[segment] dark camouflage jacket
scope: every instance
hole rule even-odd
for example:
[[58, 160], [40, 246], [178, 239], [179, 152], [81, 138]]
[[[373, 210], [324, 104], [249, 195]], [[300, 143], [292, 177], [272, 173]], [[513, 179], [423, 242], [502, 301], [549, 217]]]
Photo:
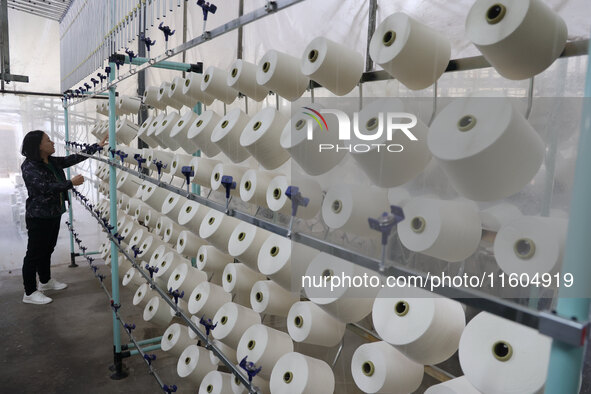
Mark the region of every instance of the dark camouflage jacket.
[[[26, 201], [26, 217], [31, 218], [52, 218], [59, 217], [63, 213], [62, 208], [62, 201], [68, 201], [67, 191], [73, 187], [72, 182], [66, 179], [63, 169], [74, 165], [84, 161], [87, 157], [80, 155], [73, 154], [65, 157], [57, 157], [51, 156], [47, 158], [59, 175], [59, 181], [56, 176], [46, 164], [42, 161], [37, 161], [26, 159], [21, 166], [22, 174], [28, 193], [28, 197]], [[94, 149], [90, 148], [85, 152], [90, 154], [94, 153]]]

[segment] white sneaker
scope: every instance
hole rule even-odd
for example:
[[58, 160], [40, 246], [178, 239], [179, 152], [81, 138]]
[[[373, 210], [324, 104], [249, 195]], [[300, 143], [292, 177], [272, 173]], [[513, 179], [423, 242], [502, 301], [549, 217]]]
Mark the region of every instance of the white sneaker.
[[47, 304], [53, 301], [52, 300], [52, 299], [46, 296], [41, 292], [39, 291], [35, 291], [30, 295], [26, 295], [26, 293], [24, 294], [23, 299], [23, 303], [38, 304]]
[[56, 280], [52, 278], [47, 283], [43, 284], [44, 283], [39, 283], [38, 290], [42, 291], [51, 290], [61, 290], [67, 288], [67, 284], [57, 281]]

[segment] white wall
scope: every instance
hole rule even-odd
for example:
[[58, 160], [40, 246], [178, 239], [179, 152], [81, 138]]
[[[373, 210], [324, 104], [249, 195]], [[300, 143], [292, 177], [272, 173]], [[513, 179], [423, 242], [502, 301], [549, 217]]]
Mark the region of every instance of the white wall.
[[59, 22], [22, 12], [9, 9], [8, 13], [10, 46], [11, 74], [29, 75], [29, 83], [10, 83], [5, 89], [14, 90], [60, 93]]

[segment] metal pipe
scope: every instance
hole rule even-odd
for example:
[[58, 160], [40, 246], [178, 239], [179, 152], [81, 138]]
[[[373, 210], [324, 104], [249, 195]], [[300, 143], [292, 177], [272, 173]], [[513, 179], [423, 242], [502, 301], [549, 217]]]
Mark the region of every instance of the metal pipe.
[[9, 42], [8, 10], [7, 9], [7, 0], [0, 0], [0, 89], [4, 90], [5, 86], [5, 82], [6, 74], [10, 74], [10, 65]]
[[[243, 55], [243, 28], [241, 25], [238, 29], [237, 40], [237, 59], [242, 59]], [[239, 0], [238, 11], [238, 17], [242, 17], [244, 14], [244, 0]]]
[[[161, 388], [165, 387], [163, 382], [153, 367], [150, 361], [145, 357], [146, 355], [145, 351], [138, 345], [133, 335], [129, 331], [125, 330], [127, 332], [130, 339], [135, 345], [137, 349], [135, 354], [139, 354], [144, 360], [148, 366], [149, 374], [154, 376], [160, 387]], [[115, 313], [117, 318], [122, 326], [125, 327], [125, 323], [119, 314]]]
[[[192, 183], [191, 188], [191, 190], [193, 194], [200, 195], [201, 193], [200, 185], [196, 184], [197, 183]], [[202, 103], [198, 102], [193, 109], [193, 110], [197, 115], [201, 115], [202, 111]], [[199, 149], [198, 151], [193, 154], [193, 156], [197, 157], [201, 157], [201, 153]]]
[[98, 251], [90, 251], [92, 252], [81, 253], [77, 253], [78, 256], [84, 256], [100, 254], [102, 252]]
[[[79, 93], [84, 96], [84, 95], [88, 96], [92, 96], [94, 98], [101, 98], [108, 99], [109, 95], [108, 93], [96, 93], [84, 92]], [[95, 97], [98, 96], [100, 97]], [[116, 95], [118, 95], [117, 93]]]
[[[111, 277], [112, 299], [115, 304], [119, 304], [119, 291], [118, 246], [113, 239], [111, 245]], [[116, 111], [115, 86], [109, 87], [109, 149], [116, 150]], [[117, 199], [112, 197], [117, 195], [116, 184], [116, 168], [110, 164], [109, 171], [110, 199], [110, 223], [113, 227], [113, 231], [117, 233]], [[121, 341], [119, 325], [117, 321], [117, 316], [113, 310], [113, 329], [115, 352], [121, 354]], [[111, 61], [110, 66], [112, 71], [109, 78], [111, 82], [115, 80], [115, 74], [116, 64]]]
[[[138, 37], [145, 35], [146, 29], [146, 3], [141, 1], [139, 12]], [[140, 97], [143, 97], [146, 85], [146, 71], [139, 71], [137, 79], [137, 92]], [[148, 117], [148, 111], [145, 106], [141, 106], [138, 116], [138, 124], [141, 125]], [[145, 43], [142, 39], [138, 39], [137, 43], [138, 47], [138, 57], [145, 57], [146, 53], [146, 47]], [[148, 145], [142, 140], [138, 138], [138, 148], [148, 148]]]
[[[137, 342], [138, 345], [143, 345], [158, 342], [160, 342], [162, 338], [162, 336], [158, 336], [160, 337], [156, 337], [143, 340]], [[129, 347], [127, 348], [132, 348], [136, 345], [132, 343], [127, 345]]]
[[[77, 267], [77, 264], [75, 262], [74, 239], [73, 233], [71, 232], [69, 233], [70, 247], [70, 255], [71, 259], [69, 267]], [[69, 121], [68, 110], [67, 106], [64, 106], [64, 118], [65, 136], [65, 140], [69, 142]], [[73, 216], [72, 201], [71, 192], [72, 191], [68, 190], [68, 216], [69, 222], [73, 227]], [[69, 166], [66, 170], [66, 179], [71, 181], [71, 174]], [[66, 144], [66, 155], [70, 154], [69, 146]]]
[[[578, 143], [578, 150], [568, 225], [568, 229], [562, 273], [571, 273], [575, 279], [571, 288], [560, 287], [558, 293], [557, 314], [566, 318], [584, 321], [588, 318], [590, 304], [588, 280], [591, 276], [591, 267], [588, 263], [591, 258], [591, 244], [588, 239], [591, 229], [590, 211], [588, 205], [591, 198], [591, 179], [588, 175], [587, 171], [591, 164], [591, 62], [588, 62], [581, 125], [581, 130]], [[545, 391], [546, 394], [578, 393], [584, 357], [586, 338], [582, 338], [580, 346], [572, 345], [553, 339]]]
[[[189, 71], [191, 65], [186, 63], [174, 62], [165, 61], [158, 63], [154, 64], [153, 67], [158, 68], [171, 70], [182, 71]], [[136, 65], [138, 66], [149, 62], [149, 58], [139, 57], [135, 57], [131, 63], [132, 65]], [[129, 57], [126, 56], [125, 61], [126, 64], [129, 64]]]
[[435, 118], [437, 113], [438, 93], [438, 82], [436, 81], [433, 86], [433, 91], [434, 89], [433, 95], [433, 99], [432, 112], [428, 125], [430, 127]]
[[331, 364], [331, 369], [335, 370], [334, 369], [341, 355], [342, 351], [344, 347], [344, 340], [345, 338], [343, 337], [340, 342], [335, 355]]
[[528, 97], [527, 106], [525, 114], [525, 118], [529, 120], [533, 107], [534, 83], [535, 77], [531, 77], [529, 80], [528, 91]]
[[[191, 192], [194, 194], [199, 195], [201, 194], [201, 190], [200, 185], [196, 184], [197, 183], [192, 183], [191, 186]], [[193, 109], [193, 110], [197, 115], [201, 115], [202, 111], [202, 103], [198, 102]], [[192, 257], [191, 259], [191, 263], [193, 267], [196, 267], [196, 257]], [[199, 150], [192, 155], [196, 157], [201, 157], [201, 151]]]
[[[143, 348], [140, 349], [144, 352], [146, 352], [155, 350], [159, 350], [161, 349], [161, 345], [159, 344], [155, 345], [154, 345]], [[131, 350], [129, 355], [133, 355], [140, 354], [140, 351], [136, 350]]]
[[[187, 3], [185, 0], [183, 3], [183, 18], [182, 39], [182, 44], [186, 43], [187, 39], [187, 22], [188, 16]], [[185, 63], [186, 61], [186, 51], [182, 51], [182, 62]], [[182, 77], [184, 78], [186, 77], [186, 73], [183, 71]], [[179, 1], [179, 5], [177, 6], [180, 6], [180, 0]]]
[[378, 5], [376, 0], [369, 0], [368, 23], [368, 32], [367, 37], [366, 56], [366, 60], [365, 71], [368, 72], [373, 69], [373, 62], [370, 55], [369, 49], [371, 40], [376, 28], [376, 18]]

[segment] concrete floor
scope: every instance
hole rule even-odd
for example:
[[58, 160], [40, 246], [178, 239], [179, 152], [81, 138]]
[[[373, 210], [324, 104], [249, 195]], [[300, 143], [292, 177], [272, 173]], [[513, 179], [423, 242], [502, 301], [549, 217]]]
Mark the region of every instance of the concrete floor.
[[[137, 356], [124, 360], [129, 369], [129, 378], [119, 381], [110, 380], [108, 367], [112, 361], [112, 316], [107, 297], [99, 286], [90, 269], [82, 264], [77, 268], [68, 268], [66, 264], [53, 267], [52, 276], [69, 283], [68, 289], [46, 293], [55, 300], [50, 304], [41, 306], [22, 304], [22, 283], [20, 275], [0, 276], [0, 308], [5, 316], [0, 322], [0, 329], [3, 333], [0, 355], [0, 380], [2, 384], [1, 392], [36, 393], [42, 392], [53, 393], [105, 393], [158, 392], [154, 379], [146, 373], [145, 363]], [[172, 366], [176, 366], [176, 360], [159, 351], [156, 365], [167, 382], [175, 383], [179, 380]], [[125, 290], [122, 294], [122, 304], [128, 306], [120, 311], [131, 322], [142, 323], [137, 311], [131, 309], [131, 293]], [[162, 330], [138, 323], [139, 328], [133, 333], [140, 339], [161, 335]], [[129, 342], [123, 332], [122, 337], [123, 344]]]
[[[21, 276], [17, 273], [0, 276], [0, 307], [5, 318], [0, 320], [0, 329], [3, 335], [0, 347], [0, 372], [1, 392], [36, 393], [103, 393], [160, 392], [154, 378], [148, 375], [144, 361], [137, 355], [123, 361], [129, 370], [129, 377], [119, 381], [111, 381], [108, 367], [112, 361], [112, 326], [111, 313], [107, 297], [82, 259], [78, 259], [80, 263], [79, 268], [68, 268], [66, 264], [52, 267], [52, 276], [68, 283], [68, 289], [46, 293], [55, 300], [50, 304], [41, 306], [21, 304], [22, 292]], [[141, 309], [132, 306], [133, 291], [122, 287], [121, 296], [121, 313], [126, 321], [137, 325], [134, 334], [138, 340], [162, 335], [163, 329], [144, 322], [141, 317]], [[364, 340], [351, 333], [347, 333], [345, 349], [335, 368], [337, 379], [336, 393], [360, 393], [350, 378], [350, 360], [353, 352]], [[164, 383], [179, 385], [179, 392], [195, 392], [196, 388], [181, 381], [176, 372], [176, 358], [159, 350], [152, 352], [158, 356], [154, 364]], [[334, 358], [336, 349], [296, 344], [296, 350], [330, 361]], [[265, 323], [280, 328], [284, 326], [283, 319], [266, 318]], [[432, 378], [425, 376], [425, 388], [435, 383]], [[126, 334], [122, 333], [122, 343], [128, 343]], [[99, 270], [104, 273], [107, 268], [103, 267]]]

